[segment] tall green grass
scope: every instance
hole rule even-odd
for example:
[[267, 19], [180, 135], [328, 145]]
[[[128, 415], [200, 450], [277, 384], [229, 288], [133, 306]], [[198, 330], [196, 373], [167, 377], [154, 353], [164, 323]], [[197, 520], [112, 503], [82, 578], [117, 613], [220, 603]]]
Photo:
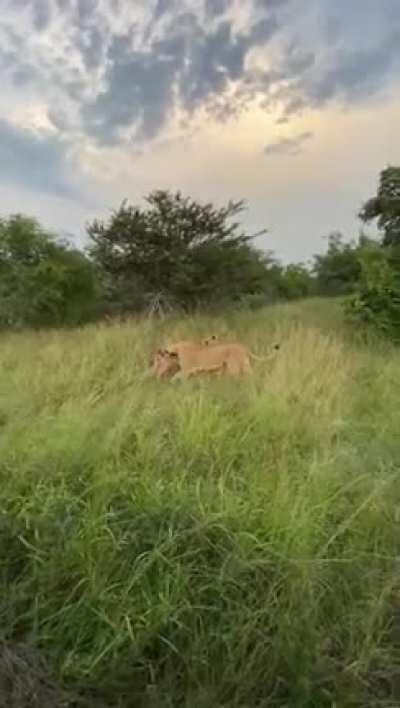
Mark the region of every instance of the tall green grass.
[[[400, 358], [397, 350], [376, 342], [357, 342], [342, 324], [339, 304], [311, 301], [222, 317], [153, 320], [108, 327], [93, 326], [71, 332], [30, 333], [3, 336], [0, 342], [0, 625], [3, 638], [32, 642], [47, 654], [55, 671], [68, 683], [96, 688], [114, 705], [151, 707], [284, 706], [398, 706], [400, 702]], [[201, 337], [212, 332], [245, 342], [260, 356], [279, 340], [282, 348], [274, 361], [256, 363], [253, 377], [242, 381], [199, 379], [173, 385], [145, 377], [150, 355], [156, 345], [173, 336]]]

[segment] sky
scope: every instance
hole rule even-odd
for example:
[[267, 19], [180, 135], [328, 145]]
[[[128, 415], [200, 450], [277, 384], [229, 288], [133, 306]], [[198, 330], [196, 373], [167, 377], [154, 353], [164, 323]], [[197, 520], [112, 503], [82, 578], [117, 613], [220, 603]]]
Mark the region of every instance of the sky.
[[283, 261], [306, 261], [326, 247], [326, 236], [339, 229], [349, 239], [358, 235], [360, 224], [356, 216], [363, 202], [375, 193], [380, 170], [389, 164], [400, 164], [400, 0], [1, 0], [0, 31], [0, 76], [2, 99], [0, 106], [0, 216], [20, 212], [35, 216], [47, 227], [72, 238], [80, 245], [85, 244], [85, 224], [96, 218], [108, 219], [124, 198], [137, 205], [153, 189], [179, 190], [185, 195], [222, 206], [230, 199], [244, 199], [248, 205], [242, 222], [247, 231], [269, 230], [255, 242], [259, 247], [273, 251]]

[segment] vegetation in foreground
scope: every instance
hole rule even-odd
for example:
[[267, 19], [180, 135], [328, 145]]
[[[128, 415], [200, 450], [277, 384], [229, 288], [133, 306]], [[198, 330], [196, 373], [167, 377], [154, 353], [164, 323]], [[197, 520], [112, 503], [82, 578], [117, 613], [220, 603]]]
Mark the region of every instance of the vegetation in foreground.
[[[355, 341], [342, 324], [339, 303], [310, 301], [218, 318], [169, 319], [46, 333], [3, 335], [0, 345], [1, 640], [33, 645], [46, 656], [54, 675], [76, 692], [81, 686], [94, 692], [94, 705], [145, 707], [286, 706], [398, 706], [400, 701], [399, 475], [400, 453], [400, 357], [394, 348], [378, 341]], [[255, 353], [268, 352], [271, 341], [280, 340], [282, 348], [273, 364], [257, 363], [254, 376], [242, 383], [202, 379], [171, 385], [144, 378], [150, 352], [167, 335], [203, 336], [213, 331], [248, 343]]]

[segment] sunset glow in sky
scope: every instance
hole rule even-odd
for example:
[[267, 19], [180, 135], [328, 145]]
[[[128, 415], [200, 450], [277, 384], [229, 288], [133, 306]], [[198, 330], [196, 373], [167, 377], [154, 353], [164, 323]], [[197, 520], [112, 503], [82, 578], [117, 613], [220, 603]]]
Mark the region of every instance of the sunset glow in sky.
[[375, 192], [379, 171], [389, 163], [400, 164], [400, 0], [2, 0], [0, 19], [0, 75], [2, 90], [0, 109], [0, 215], [18, 211], [37, 216], [46, 226], [72, 234], [81, 244], [86, 220], [106, 216], [125, 198], [136, 203], [153, 188], [180, 189], [184, 194], [221, 204], [232, 198], [249, 202], [244, 226], [255, 231], [266, 227], [270, 233], [257, 242], [285, 260], [305, 260], [325, 247], [322, 237], [339, 228], [349, 238], [358, 234], [357, 212], [363, 201]]

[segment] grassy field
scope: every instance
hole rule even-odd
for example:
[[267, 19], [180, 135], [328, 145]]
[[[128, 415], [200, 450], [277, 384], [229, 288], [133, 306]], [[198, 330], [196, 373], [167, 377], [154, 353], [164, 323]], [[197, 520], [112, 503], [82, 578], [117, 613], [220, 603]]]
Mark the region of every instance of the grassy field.
[[[154, 321], [49, 333], [2, 335], [0, 341], [0, 628], [3, 641], [33, 644], [46, 656], [53, 674], [69, 686], [94, 690], [94, 703], [148, 708], [291, 707], [400, 706], [400, 354], [384, 342], [355, 339], [344, 327], [338, 303], [311, 301], [223, 317]], [[282, 350], [272, 363], [256, 363], [254, 376], [241, 382], [200, 379], [173, 385], [144, 377], [151, 351], [168, 336], [203, 336], [213, 332], [245, 342], [260, 356], [277, 340]]]

